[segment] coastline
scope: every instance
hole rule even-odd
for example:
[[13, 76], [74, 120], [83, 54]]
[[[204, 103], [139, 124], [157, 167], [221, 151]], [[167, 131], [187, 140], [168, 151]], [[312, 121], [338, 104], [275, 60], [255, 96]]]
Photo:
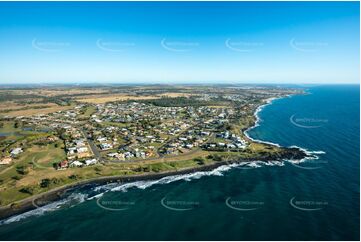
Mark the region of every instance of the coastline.
[[273, 101], [287, 97], [291, 96], [289, 95], [288, 95], [284, 97], [278, 97], [270, 98], [265, 100], [265, 104], [263, 104], [256, 108], [256, 109], [253, 115], [255, 118], [255, 120], [254, 125], [253, 125], [249, 127], [243, 132], [246, 137], [250, 140], [254, 142], [272, 145], [279, 147], [282, 147], [278, 144], [266, 141], [255, 139], [249, 136], [248, 131], [249, 131], [259, 126], [261, 124], [259, 124], [261, 120], [259, 116], [258, 115], [263, 109], [265, 107], [272, 104], [273, 102]]
[[[247, 132], [259, 126], [261, 124], [259, 124], [261, 120], [259, 116], [258, 115], [265, 107], [272, 104], [274, 100], [279, 100], [285, 98], [289, 98], [295, 95], [296, 94], [291, 94], [285, 96], [279, 97], [275, 97], [266, 99], [264, 104], [257, 107], [254, 113], [255, 121], [254, 125], [253, 125], [248, 128], [243, 132], [245, 136], [249, 139], [254, 142], [271, 145], [278, 147], [283, 147], [279, 144], [268, 141], [265, 141], [252, 138]], [[325, 154], [325, 152], [323, 151], [311, 151], [304, 148], [297, 146], [293, 145], [288, 147], [284, 147], [285, 148], [294, 148], [299, 150], [306, 154], [305, 158], [299, 159], [295, 159], [291, 160], [287, 160], [292, 163], [297, 164], [304, 162], [305, 160], [312, 159], [318, 159], [320, 158], [316, 155], [319, 154]], [[305, 92], [304, 91], [303, 95], [308, 95], [311, 93]]]
[[0, 208], [0, 221], [7, 219], [13, 216], [21, 214], [27, 212], [63, 198], [62, 195], [67, 191], [86, 185], [104, 185], [110, 183], [127, 183], [131, 182], [140, 181], [154, 180], [162, 178], [169, 176], [189, 174], [196, 172], [206, 171], [210, 171], [222, 166], [240, 163], [248, 161], [233, 160], [235, 161], [222, 161], [207, 165], [199, 166], [201, 167], [185, 168], [180, 170], [174, 171], [170, 171], [159, 173], [137, 175], [127, 176], [113, 176], [94, 178], [81, 181], [52, 189], [46, 192], [29, 197], [9, 205]]
[[[219, 161], [211, 164], [181, 169], [174, 171], [169, 171], [157, 173], [125, 176], [108, 176], [88, 179], [58, 187], [42, 193], [34, 195], [24, 199], [5, 206], [0, 207], [0, 222], [11, 217], [27, 212], [64, 198], [63, 194], [68, 191], [85, 185], [104, 185], [110, 183], [126, 183], [138, 181], [143, 181], [160, 179], [169, 176], [189, 174], [197, 172], [210, 171], [222, 166], [234, 164], [241, 164], [247, 162], [259, 161], [261, 159], [257, 158], [257, 159]], [[277, 97], [266, 99], [264, 104], [257, 107], [254, 113], [255, 123], [244, 131], [245, 136], [254, 142], [272, 145], [274, 146], [281, 147], [281, 145], [270, 142], [254, 139], [249, 136], [247, 132], [248, 131], [258, 126], [260, 119], [257, 114], [264, 109], [264, 107], [271, 104], [275, 100], [287, 97], [290, 95]], [[308, 151], [299, 147], [283, 147], [290, 149], [296, 149], [303, 154], [303, 159], [293, 161], [300, 162], [305, 159], [309, 159], [315, 157]], [[275, 161], [271, 158], [265, 158], [261, 160], [266, 162], [270, 161]]]

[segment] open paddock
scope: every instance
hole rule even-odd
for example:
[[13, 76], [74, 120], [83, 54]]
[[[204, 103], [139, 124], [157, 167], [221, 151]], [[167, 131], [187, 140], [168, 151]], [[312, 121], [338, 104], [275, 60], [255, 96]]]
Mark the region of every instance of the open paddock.
[[187, 93], [175, 93], [169, 92], [171, 93], [164, 93], [155, 95], [151, 95], [147, 96], [146, 95], [142, 96], [125, 94], [119, 94], [99, 95], [91, 95], [77, 99], [77, 101], [82, 102], [96, 104], [101, 104], [109, 102], [121, 101], [132, 100], [142, 100], [159, 99], [165, 96], [174, 98], [175, 97], [188, 97], [192, 95], [193, 94]]

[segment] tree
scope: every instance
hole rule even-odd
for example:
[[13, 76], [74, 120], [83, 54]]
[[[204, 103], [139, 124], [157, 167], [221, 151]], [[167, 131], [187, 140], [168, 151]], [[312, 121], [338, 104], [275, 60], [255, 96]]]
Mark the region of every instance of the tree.
[[20, 178], [19, 177], [15, 175], [15, 176], [10, 177], [14, 180], [20, 180]]
[[40, 183], [40, 187], [43, 188], [47, 188], [50, 184], [50, 179], [46, 178], [47, 179], [42, 179]]
[[25, 175], [29, 172], [27, 171], [25, 166], [17, 166], [16, 169], [17, 173], [21, 175]]
[[197, 162], [198, 165], [204, 165], [205, 164], [205, 160], [201, 157], [198, 157], [193, 159], [195, 160], [193, 161]]
[[17, 122], [14, 123], [14, 128], [17, 128], [15, 129], [19, 128], [19, 123]]
[[32, 195], [33, 193], [33, 188], [29, 187], [24, 187], [19, 190], [19, 191], [23, 193], [26, 193]]
[[73, 174], [69, 176], [68, 177], [68, 178], [74, 180], [78, 179], [78, 176], [74, 174]]
[[212, 159], [215, 161], [222, 161], [222, 157], [220, 155], [216, 154], [212, 156], [214, 157]]

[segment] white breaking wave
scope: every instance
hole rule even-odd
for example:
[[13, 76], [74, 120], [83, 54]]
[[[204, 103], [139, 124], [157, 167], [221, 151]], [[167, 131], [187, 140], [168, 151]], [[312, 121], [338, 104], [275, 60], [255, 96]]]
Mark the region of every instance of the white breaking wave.
[[68, 197], [58, 201], [56, 201], [46, 205], [24, 213], [19, 215], [16, 215], [4, 220], [0, 221], [0, 225], [4, 224], [8, 224], [13, 222], [17, 222], [32, 216], [40, 216], [47, 213], [66, 207], [70, 207], [88, 200], [97, 199], [103, 196], [107, 192], [112, 192], [116, 191], [127, 192], [129, 188], [145, 189], [154, 185], [159, 184], [169, 184], [169, 183], [181, 180], [190, 181], [193, 179], [199, 179], [204, 176], [223, 176], [223, 172], [227, 171], [241, 164], [230, 164], [221, 166], [210, 171], [203, 171], [192, 173], [180, 175], [168, 176], [157, 180], [141, 181], [132, 182], [123, 184], [115, 183], [108, 184], [95, 187], [92, 191], [97, 192], [101, 191], [100, 193], [93, 196], [89, 197], [89, 194], [79, 193], [73, 193]]
[[116, 183], [100, 186], [95, 188], [94, 191], [116, 191], [127, 192], [131, 188], [145, 189], [154, 185], [159, 184], [168, 184], [177, 181], [181, 180], [190, 181], [193, 179], [199, 179], [204, 176], [223, 176], [223, 172], [227, 171], [237, 166], [242, 165], [234, 163], [234, 164], [220, 166], [210, 171], [200, 171], [192, 173], [187, 174], [167, 176], [157, 180], [138, 181], [122, 184]]
[[103, 192], [92, 197], [88, 198], [88, 200], [101, 197], [107, 192], [113, 192], [118, 191], [123, 192], [127, 192], [129, 189], [134, 188], [142, 189], [143, 190], [150, 187], [154, 185], [158, 185], [167, 184], [178, 181], [182, 180], [186, 181], [190, 181], [194, 179], [199, 179], [205, 176], [223, 176], [224, 172], [231, 170], [232, 168], [243, 167], [251, 167], [256, 168], [264, 166], [284, 166], [284, 161], [263, 161], [252, 161], [246, 162], [234, 163], [227, 165], [223, 165], [210, 171], [200, 171], [192, 173], [177, 175], [168, 176], [157, 180], [138, 181], [121, 184], [117, 183], [113, 183], [99, 186], [93, 189], [93, 191], [101, 191]]
[[[260, 118], [258, 114], [263, 110], [263, 108], [271, 104], [275, 100], [280, 99], [285, 97], [278, 97], [280, 98], [271, 98], [267, 99], [265, 104], [258, 107], [255, 112], [254, 115], [256, 119], [255, 124], [247, 129], [244, 133], [246, 137], [255, 142], [272, 145], [279, 147], [281, 147], [280, 144], [275, 143], [267, 141], [260, 140], [252, 138], [248, 133], [251, 130], [259, 126], [259, 124], [262, 120]], [[317, 154], [325, 154], [325, 152], [323, 151], [310, 151], [304, 148], [297, 146], [291, 146], [288, 148], [297, 148], [304, 152], [307, 156], [307, 157], [297, 160], [296, 159], [290, 160], [285, 160], [291, 163], [298, 164], [303, 162], [307, 160], [315, 160], [319, 159], [319, 155], [318, 157]], [[293, 95], [288, 95], [286, 97], [290, 97]], [[262, 164], [265, 165], [267, 164]]]
[[295, 145], [289, 147], [292, 148], [297, 148], [301, 150], [307, 154], [307, 155], [322, 154], [326, 154], [326, 152], [324, 151], [312, 151], [308, 150], [305, 148], [300, 147]]
[[64, 199], [50, 203], [46, 205], [24, 213], [22, 214], [16, 215], [6, 219], [0, 221], [0, 225], [7, 224], [14, 222], [17, 222], [26, 218], [33, 216], [40, 216], [46, 213], [54, 211], [63, 208], [67, 206], [71, 206], [70, 207], [83, 202], [86, 200], [87, 194], [79, 193], [72, 193], [71, 195]]
[[317, 156], [321, 154], [326, 154], [326, 152], [322, 151], [310, 151], [304, 148], [297, 146], [290, 146], [290, 148], [297, 148], [304, 152], [307, 156], [305, 158], [297, 160], [296, 159], [292, 160], [286, 160], [289, 162], [294, 164], [298, 164], [304, 162], [308, 160], [317, 160], [321, 157]]
[[[63, 199], [35, 209], [24, 213], [19, 215], [16, 215], [7, 219], [0, 221], [0, 225], [19, 221], [27, 218], [33, 216], [40, 216], [49, 212], [61, 209], [65, 207], [71, 207], [86, 201], [94, 199], [98, 199], [108, 192], [114, 192], [118, 191], [123, 192], [127, 192], [131, 188], [145, 189], [155, 185], [167, 184], [178, 181], [182, 180], [186, 181], [190, 181], [194, 179], [199, 179], [205, 176], [223, 176], [224, 172], [231, 170], [233, 168], [243, 168], [241, 167], [258, 168], [264, 166], [285, 166], [283, 161], [260, 161], [254, 161], [235, 163], [227, 165], [223, 165], [214, 169], [210, 171], [200, 171], [192, 173], [186, 174], [169, 176], [156, 180], [138, 181], [121, 184], [117, 183], [112, 183], [98, 186], [92, 189], [93, 192], [101, 192], [93, 196], [89, 197], [89, 194], [79, 193], [73, 193], [68, 197]], [[292, 162], [297, 162], [295, 161], [289, 161]]]
[[271, 104], [275, 100], [283, 98], [281, 97], [279, 98], [271, 98], [267, 99], [265, 104], [258, 107], [257, 108], [254, 114], [254, 115], [256, 119], [255, 124], [247, 129], [244, 133], [247, 138], [255, 142], [272, 145], [279, 147], [281, 146], [279, 144], [267, 141], [260, 140], [252, 138], [247, 132], [259, 126], [261, 121], [262, 121], [258, 114], [267, 106]]
[[257, 168], [264, 166], [284, 166], [284, 162], [282, 161], [262, 161], [261, 160], [257, 161], [243, 162], [242, 163], [241, 167], [244, 166], [252, 167]]

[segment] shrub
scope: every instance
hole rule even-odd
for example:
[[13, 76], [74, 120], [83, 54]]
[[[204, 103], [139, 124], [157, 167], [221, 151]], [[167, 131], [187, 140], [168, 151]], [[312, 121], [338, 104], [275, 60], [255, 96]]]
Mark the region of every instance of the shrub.
[[26, 193], [32, 195], [33, 193], [33, 188], [29, 187], [24, 187], [19, 190], [19, 191], [23, 193]]
[[45, 188], [49, 186], [51, 181], [49, 180], [51, 179], [45, 178], [47, 179], [42, 179], [40, 183], [40, 187], [42, 188]]
[[26, 167], [22, 166], [17, 166], [16, 169], [17, 173], [21, 175], [25, 175], [29, 172], [26, 170]]
[[193, 161], [197, 162], [198, 165], [201, 165], [205, 164], [205, 160], [201, 157], [198, 157], [193, 159], [195, 160]]

